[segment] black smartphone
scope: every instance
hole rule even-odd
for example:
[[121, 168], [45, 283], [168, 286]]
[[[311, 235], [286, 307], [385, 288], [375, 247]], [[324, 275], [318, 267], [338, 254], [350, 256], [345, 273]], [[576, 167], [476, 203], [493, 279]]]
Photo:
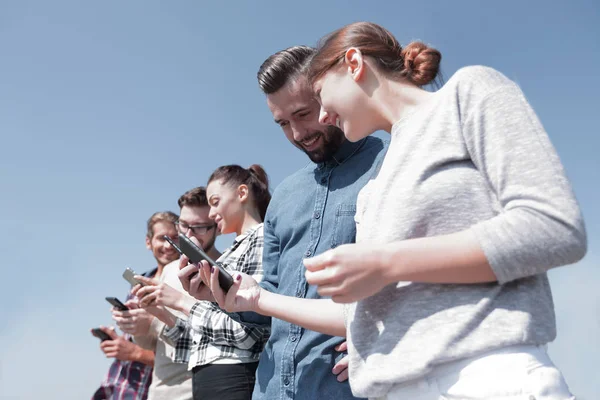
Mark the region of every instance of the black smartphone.
[[179, 247], [184, 254], [188, 257], [191, 263], [198, 263], [203, 260], [207, 261], [211, 266], [218, 269], [219, 273], [218, 277], [220, 286], [226, 293], [233, 284], [233, 277], [220, 265], [213, 260], [198, 246], [194, 243], [186, 236], [180, 233], [179, 236]]
[[105, 297], [106, 301], [108, 302], [120, 311], [126, 311], [130, 309], [117, 298], [115, 297]]
[[91, 330], [93, 336], [94, 336], [101, 340], [102, 342], [108, 340], [112, 340], [112, 338], [106, 333], [100, 329], [99, 328], [95, 328]]
[[[163, 237], [180, 255], [180, 256], [184, 255], [184, 254], [177, 244], [173, 242], [173, 241], [169, 236], [165, 235]], [[194, 273], [189, 275], [189, 278], [190, 280], [194, 278], [199, 274], [198, 272], [194, 272]]]
[[177, 244], [173, 242], [173, 241], [168, 235], [164, 235], [163, 238], [180, 254], [180, 256], [184, 254]]

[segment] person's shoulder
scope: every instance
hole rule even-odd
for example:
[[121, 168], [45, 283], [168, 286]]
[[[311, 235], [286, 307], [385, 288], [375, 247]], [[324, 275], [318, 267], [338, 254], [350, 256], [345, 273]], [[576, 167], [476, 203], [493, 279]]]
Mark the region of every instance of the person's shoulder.
[[449, 80], [446, 85], [455, 88], [462, 95], [486, 95], [496, 89], [501, 87], [514, 85], [514, 82], [498, 70], [487, 66], [477, 65], [460, 68]]
[[159, 268], [155, 267], [151, 269], [144, 272], [145, 273], [140, 274], [145, 277], [151, 278], [155, 275]]

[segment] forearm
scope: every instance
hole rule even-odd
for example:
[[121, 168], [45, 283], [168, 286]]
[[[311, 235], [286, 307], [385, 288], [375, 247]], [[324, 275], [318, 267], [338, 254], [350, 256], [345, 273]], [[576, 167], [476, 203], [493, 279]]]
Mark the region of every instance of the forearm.
[[329, 299], [307, 299], [281, 295], [273, 293], [263, 289], [260, 296], [255, 312], [267, 316], [274, 317], [310, 330], [334, 336], [346, 337], [346, 332], [343, 311], [343, 305], [335, 303]]
[[134, 351], [133, 356], [131, 361], [136, 361], [153, 367], [154, 365], [154, 361], [155, 355], [153, 351], [144, 349], [140, 346], [136, 346], [136, 351]]
[[485, 255], [474, 234], [468, 230], [451, 234], [414, 239], [386, 244], [382, 249], [381, 254], [384, 273], [387, 281], [392, 282], [404, 281], [430, 283], [463, 284], [491, 282], [498, 281]]

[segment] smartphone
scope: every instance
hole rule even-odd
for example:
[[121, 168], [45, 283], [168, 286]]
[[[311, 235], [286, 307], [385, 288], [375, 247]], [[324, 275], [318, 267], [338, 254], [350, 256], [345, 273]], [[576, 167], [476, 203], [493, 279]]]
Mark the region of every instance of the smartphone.
[[233, 277], [220, 265], [213, 260], [198, 246], [185, 235], [180, 233], [179, 236], [179, 247], [184, 254], [188, 257], [191, 263], [198, 263], [203, 260], [207, 261], [211, 266], [218, 269], [219, 273], [218, 277], [220, 286], [226, 293], [233, 284]]
[[[165, 235], [162, 237], [181, 255], [179, 256], [185, 255], [183, 252], [176, 243], [174, 243], [172, 239], [169, 236]], [[189, 280], [193, 279], [194, 278], [199, 274], [198, 272], [194, 272], [194, 273], [189, 275]]]
[[139, 284], [143, 287], [145, 285], [141, 282], [135, 279], [134, 276], [137, 275], [133, 270], [128, 267], [127, 267], [123, 273], [123, 278], [127, 281], [133, 286]]
[[180, 256], [184, 254], [177, 244], [173, 242], [171, 238], [167, 235], [164, 235], [163, 238], [180, 254]]
[[126, 311], [130, 309], [117, 298], [115, 297], [106, 297], [105, 299], [118, 310], [121, 311]]
[[106, 333], [100, 329], [99, 328], [95, 328], [91, 330], [93, 336], [94, 336], [101, 340], [102, 342], [108, 340], [112, 340], [112, 338]]

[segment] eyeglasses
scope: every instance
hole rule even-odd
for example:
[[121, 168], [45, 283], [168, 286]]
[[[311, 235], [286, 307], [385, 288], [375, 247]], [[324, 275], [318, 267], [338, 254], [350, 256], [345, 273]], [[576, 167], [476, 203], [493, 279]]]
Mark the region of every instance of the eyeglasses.
[[175, 225], [177, 229], [180, 233], [185, 233], [189, 230], [194, 234], [199, 235], [203, 235], [215, 227], [215, 225], [190, 225], [187, 223], [179, 220], [175, 222]]

